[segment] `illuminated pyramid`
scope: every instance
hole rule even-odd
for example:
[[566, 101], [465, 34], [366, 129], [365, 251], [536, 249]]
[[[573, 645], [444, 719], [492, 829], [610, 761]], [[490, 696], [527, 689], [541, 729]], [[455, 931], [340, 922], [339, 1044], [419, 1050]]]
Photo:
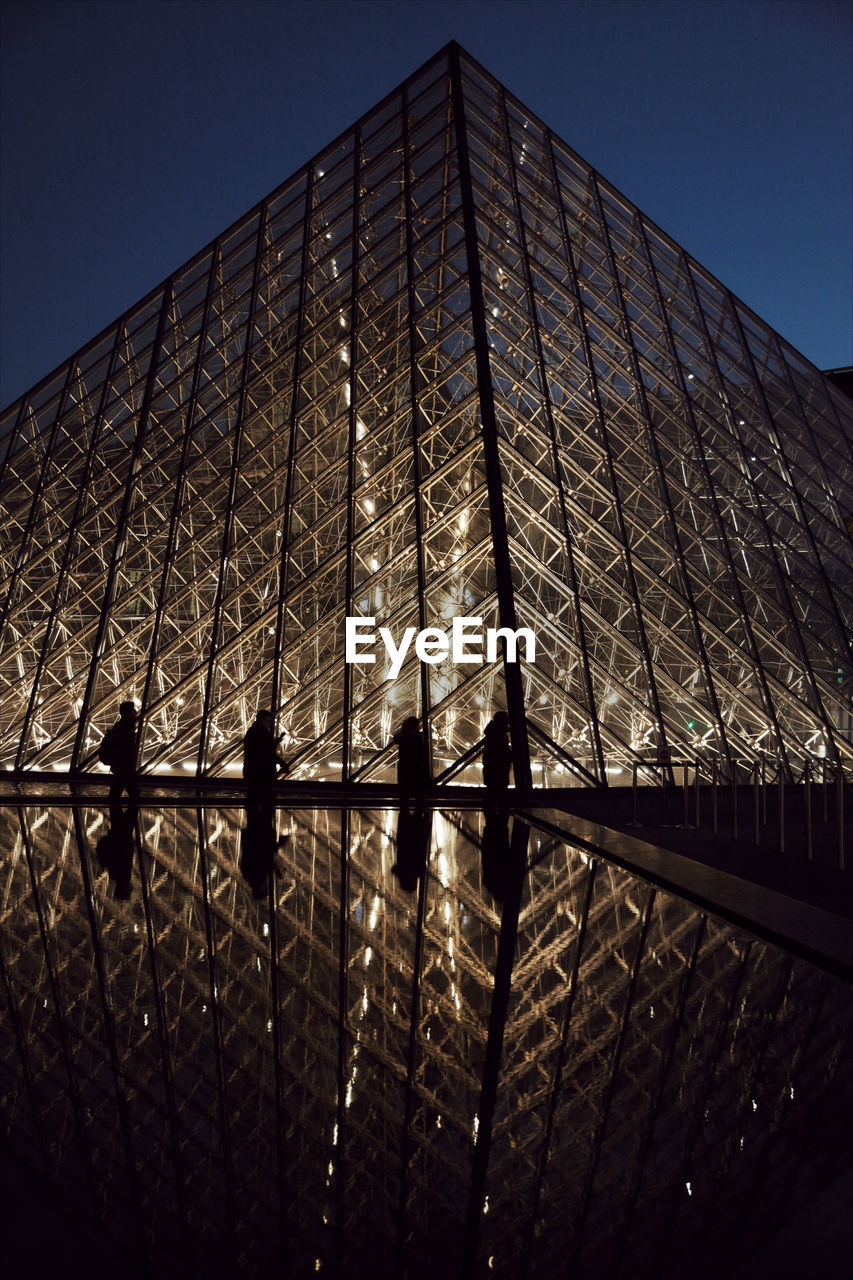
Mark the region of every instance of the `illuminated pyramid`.
[[[850, 401], [452, 44], [248, 214], [9, 410], [2, 419], [0, 595], [1, 765], [7, 769], [97, 770], [97, 743], [126, 697], [142, 705], [142, 771], [228, 776], [239, 768], [239, 742], [259, 706], [272, 706], [297, 778], [375, 780], [392, 776], [392, 730], [411, 712], [423, 718], [436, 779], [475, 780], [483, 727], [497, 706], [510, 711], [517, 782], [617, 782], [661, 747], [730, 764], [769, 753], [794, 772], [810, 754], [851, 758], [842, 696], [851, 667], [853, 564], [845, 519], [853, 507]], [[381, 649], [373, 666], [345, 663], [345, 617], [370, 617], [396, 635], [478, 616], [485, 627], [531, 628], [537, 639], [535, 662], [425, 663], [412, 654], [394, 681]]]

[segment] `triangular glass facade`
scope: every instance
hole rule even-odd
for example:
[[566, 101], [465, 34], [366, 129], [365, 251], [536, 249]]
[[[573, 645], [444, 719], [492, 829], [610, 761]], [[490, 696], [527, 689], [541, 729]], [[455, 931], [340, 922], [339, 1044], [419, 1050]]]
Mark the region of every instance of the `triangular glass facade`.
[[[695, 886], [656, 875], [578, 841], [564, 814], [532, 807], [508, 820], [463, 805], [417, 816], [377, 807], [356, 784], [393, 777], [392, 733], [412, 711], [422, 717], [436, 780], [478, 781], [483, 727], [498, 706], [510, 713], [516, 782], [535, 786], [619, 782], [662, 747], [727, 766], [771, 753], [792, 773], [812, 754], [849, 761], [849, 632], [853, 616], [851, 402], [577, 157], [455, 45], [450, 45], [288, 182], [3, 415], [0, 431], [0, 769], [97, 771], [97, 743], [127, 697], [141, 705], [143, 773], [237, 777], [242, 736], [260, 706], [273, 706], [295, 778], [354, 782], [344, 807], [278, 809], [282, 845], [260, 901], [246, 869], [247, 833], [231, 786], [149, 789], [128, 827], [87, 788], [8, 782], [0, 813], [5, 888], [0, 909], [0, 1080], [4, 1139], [21, 1174], [30, 1161], [88, 1216], [122, 1275], [584, 1278], [725, 1276], [811, 1192], [850, 1161], [850, 967]], [[345, 663], [345, 617], [372, 617], [397, 637], [463, 616], [536, 634], [536, 660], [465, 665], [408, 659], [394, 681], [381, 648], [373, 666]]]
[[[242, 736], [259, 706], [272, 705], [295, 778], [377, 780], [392, 777], [392, 731], [408, 713], [423, 718], [435, 779], [480, 780], [475, 764], [485, 724], [497, 706], [510, 711], [516, 782], [555, 785], [626, 780], [633, 762], [664, 748], [729, 764], [768, 752], [793, 773], [810, 754], [851, 758], [841, 694], [852, 666], [853, 562], [845, 521], [853, 502], [850, 402], [453, 44], [3, 416], [0, 542], [0, 674], [4, 687], [0, 767], [21, 770], [97, 769], [97, 743], [125, 697], [142, 706], [142, 772], [236, 775]], [[481, 616], [484, 627], [531, 627], [537, 639], [535, 662], [429, 665], [411, 655], [394, 681], [380, 647], [374, 666], [345, 663], [344, 618], [359, 614], [393, 631], [449, 626], [453, 615]]]

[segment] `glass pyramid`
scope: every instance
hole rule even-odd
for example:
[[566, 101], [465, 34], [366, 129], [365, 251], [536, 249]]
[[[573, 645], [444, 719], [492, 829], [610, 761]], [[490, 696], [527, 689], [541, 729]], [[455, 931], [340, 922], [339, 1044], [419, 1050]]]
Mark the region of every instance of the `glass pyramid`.
[[[242, 736], [260, 706], [271, 706], [296, 778], [359, 781], [391, 777], [393, 731], [407, 714], [422, 717], [435, 779], [476, 780], [484, 726], [498, 706], [509, 710], [517, 784], [624, 782], [633, 764], [665, 748], [730, 764], [770, 753], [792, 772], [810, 755], [851, 759], [842, 691], [852, 666], [853, 560], [845, 521], [853, 505], [850, 400], [678, 247], [454, 44], [449, 46], [238, 222], [5, 413], [0, 428], [0, 676], [4, 688], [0, 767], [15, 770], [96, 770], [98, 741], [127, 697], [141, 705], [143, 773], [236, 774]], [[394, 681], [381, 647], [373, 666], [345, 662], [344, 618], [371, 617], [395, 635], [477, 616], [485, 627], [531, 628], [536, 660], [425, 664], [411, 653]]]
[[[235, 776], [243, 733], [260, 706], [273, 706], [295, 777], [359, 782], [393, 775], [392, 732], [406, 714], [423, 718], [435, 778], [476, 781], [484, 725], [498, 706], [510, 712], [516, 782], [567, 785], [618, 781], [664, 745], [728, 765], [772, 752], [790, 772], [812, 753], [850, 760], [846, 697], [852, 603], [850, 401], [601, 179], [457, 46], [451, 44], [282, 187], [4, 414], [0, 428], [0, 594], [0, 767], [21, 771], [96, 771], [98, 742], [126, 697], [141, 705], [143, 773]], [[0, 1081], [3, 1137], [17, 1165], [37, 1164], [113, 1249], [110, 1275], [351, 1277], [723, 1276], [826, 1178], [849, 1165], [853, 1005], [839, 976], [572, 842], [557, 813], [536, 809], [507, 823], [462, 807], [414, 818], [352, 796], [351, 807], [278, 810], [283, 840], [262, 901], [248, 882], [242, 815], [228, 787], [182, 802], [169, 781], [147, 792], [130, 835], [85, 787], [46, 802], [40, 780], [13, 780], [0, 812], [4, 883], [0, 912]], [[536, 634], [535, 661], [427, 662], [347, 664], [344, 619], [356, 615], [401, 635], [464, 617]]]

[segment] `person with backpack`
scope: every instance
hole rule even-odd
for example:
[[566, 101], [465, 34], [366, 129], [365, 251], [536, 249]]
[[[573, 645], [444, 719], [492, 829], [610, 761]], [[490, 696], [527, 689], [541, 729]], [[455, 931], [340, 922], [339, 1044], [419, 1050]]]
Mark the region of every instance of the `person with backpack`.
[[139, 793], [136, 760], [137, 753], [136, 730], [137, 709], [133, 701], [123, 701], [119, 706], [120, 718], [105, 734], [98, 751], [99, 759], [110, 767], [112, 778], [108, 798], [111, 809], [118, 806], [122, 792], [126, 791], [130, 805], [139, 805]]

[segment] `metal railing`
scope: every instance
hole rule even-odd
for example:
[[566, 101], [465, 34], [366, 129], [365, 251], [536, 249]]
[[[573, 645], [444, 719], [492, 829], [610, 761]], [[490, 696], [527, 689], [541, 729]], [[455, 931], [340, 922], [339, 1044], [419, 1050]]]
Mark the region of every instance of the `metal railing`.
[[[682, 826], [698, 829], [703, 825], [702, 785], [709, 787], [710, 828], [714, 835], [720, 834], [720, 795], [727, 793], [729, 801], [726, 824], [733, 841], [741, 838], [742, 818], [740, 801], [745, 784], [751, 789], [751, 842], [757, 846], [761, 845], [763, 829], [768, 826], [768, 796], [775, 790], [775, 844], [780, 853], [786, 850], [786, 811], [789, 822], [800, 815], [803, 820], [806, 857], [812, 862], [815, 849], [814, 813], [816, 792], [824, 826], [834, 825], [836, 862], [841, 871], [846, 867], [845, 840], [844, 789], [847, 782], [843, 769], [824, 760], [806, 761], [799, 778], [786, 782], [784, 767], [777, 761], [775, 772], [768, 775], [768, 759], [764, 755], [756, 761], [735, 761], [725, 775], [717, 762], [697, 758], [686, 760], [646, 760], [632, 762], [631, 826], [639, 826], [640, 793], [645, 792], [645, 825], [651, 825], [656, 810], [660, 826], [667, 825], [671, 793], [681, 791]], [[640, 787], [638, 779], [640, 770], [652, 775], [652, 785]], [[693, 823], [689, 822], [691, 792], [693, 797]], [[648, 792], [655, 794], [650, 813]], [[801, 809], [796, 802], [800, 796], [803, 800]], [[793, 812], [788, 806], [794, 796]]]

